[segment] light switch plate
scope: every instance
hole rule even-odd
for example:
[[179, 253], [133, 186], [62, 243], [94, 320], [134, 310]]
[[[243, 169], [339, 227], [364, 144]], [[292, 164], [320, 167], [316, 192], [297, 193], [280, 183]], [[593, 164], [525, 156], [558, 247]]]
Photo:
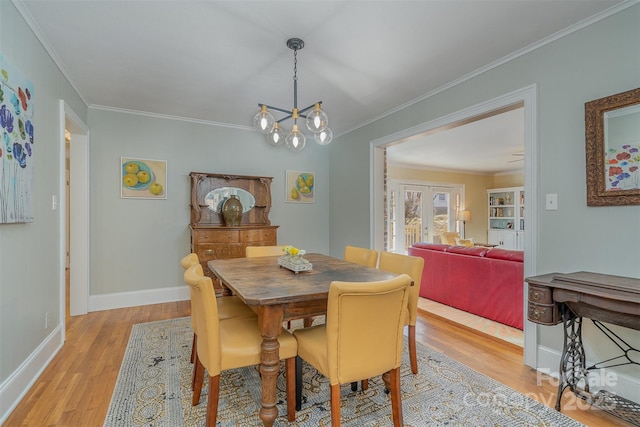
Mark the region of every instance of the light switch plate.
[[557, 194], [547, 194], [546, 197], [546, 210], [558, 210], [558, 207]]

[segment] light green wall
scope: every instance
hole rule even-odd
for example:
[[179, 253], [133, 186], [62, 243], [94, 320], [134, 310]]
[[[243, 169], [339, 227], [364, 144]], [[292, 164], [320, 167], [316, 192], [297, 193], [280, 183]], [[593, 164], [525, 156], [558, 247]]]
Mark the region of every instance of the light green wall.
[[499, 188], [520, 187], [524, 186], [524, 175], [521, 173], [517, 174], [498, 174], [492, 176], [492, 183], [490, 188]]
[[[606, 207], [586, 207], [586, 196], [584, 104], [588, 101], [640, 87], [640, 5], [636, 3], [627, 9], [579, 30], [386, 117], [380, 119], [338, 138], [331, 147], [331, 255], [338, 255], [348, 240], [371, 246], [369, 200], [350, 201], [349, 194], [382, 196], [383, 188], [370, 189], [370, 143], [409, 128], [423, 124], [535, 84], [537, 88], [537, 176], [538, 194], [533, 194], [537, 203], [537, 223], [531, 225], [534, 238], [537, 242], [537, 263], [534, 267], [536, 273], [588, 271], [640, 278], [640, 206]], [[587, 327], [586, 338], [588, 349], [597, 361], [611, 356], [612, 346]], [[558, 351], [563, 347], [560, 328], [538, 327], [539, 344]], [[544, 200], [548, 193], [558, 194], [558, 211], [546, 211]], [[637, 347], [640, 340], [638, 332], [622, 328], [614, 328]], [[617, 370], [638, 379], [640, 375], [637, 368], [628, 367]], [[348, 181], [350, 192], [339, 191]], [[640, 401], [640, 391], [635, 390], [633, 398]], [[557, 371], [557, 366], [550, 366], [552, 372]]]
[[[86, 121], [86, 107], [45, 51], [10, 1], [0, 1], [0, 51], [9, 62], [31, 80], [34, 90], [31, 101], [34, 105], [33, 184], [33, 222], [22, 224], [0, 224], [0, 385], [8, 378], [60, 323], [60, 247], [59, 238], [60, 210], [52, 210], [52, 195], [59, 198], [60, 172], [60, 151], [59, 100], [63, 98], [75, 113]], [[50, 312], [49, 327], [45, 329], [45, 315]]]
[[[300, 153], [267, 144], [263, 136], [251, 130], [238, 129], [101, 110], [91, 109], [89, 113], [90, 141], [91, 231], [91, 295], [174, 287], [183, 284], [182, 271], [178, 261], [190, 248], [189, 220], [190, 184], [188, 175], [191, 171], [266, 176], [273, 176], [271, 223], [278, 226], [278, 242], [299, 246], [311, 252], [329, 252], [329, 237], [326, 231], [329, 227], [329, 150], [312, 142]], [[167, 200], [120, 199], [120, 157], [131, 157], [166, 160], [168, 171]], [[284, 179], [286, 169], [316, 172], [315, 188], [316, 199], [314, 204], [293, 204], [284, 202]]]

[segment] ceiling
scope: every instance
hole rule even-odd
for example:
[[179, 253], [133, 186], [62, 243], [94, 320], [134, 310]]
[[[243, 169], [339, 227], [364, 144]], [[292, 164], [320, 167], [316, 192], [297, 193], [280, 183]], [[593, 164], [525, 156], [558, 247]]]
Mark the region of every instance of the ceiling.
[[[260, 102], [287, 109], [293, 108], [293, 52], [286, 45], [287, 38], [300, 37], [306, 45], [297, 55], [298, 96], [300, 108], [321, 100], [334, 134], [338, 136], [421, 99], [451, 84], [598, 18], [603, 11], [621, 6], [621, 0], [589, 0], [381, 1], [206, 1], [184, 0], [142, 1], [91, 0], [12, 0], [84, 101], [91, 107], [136, 111], [249, 129]], [[475, 147], [485, 146], [477, 155], [499, 144], [493, 137], [488, 145], [477, 137], [486, 131], [472, 130], [476, 142], [464, 148], [471, 153]], [[427, 155], [428, 159], [439, 159], [446, 168], [447, 154]], [[522, 146], [509, 139], [509, 150]]]
[[509, 111], [497, 113], [481, 119], [458, 125], [449, 126], [445, 129], [432, 131], [401, 140], [386, 149], [389, 166], [393, 166], [435, 170], [454, 171], [491, 174], [509, 172], [522, 171], [524, 167], [524, 107], [518, 107]]

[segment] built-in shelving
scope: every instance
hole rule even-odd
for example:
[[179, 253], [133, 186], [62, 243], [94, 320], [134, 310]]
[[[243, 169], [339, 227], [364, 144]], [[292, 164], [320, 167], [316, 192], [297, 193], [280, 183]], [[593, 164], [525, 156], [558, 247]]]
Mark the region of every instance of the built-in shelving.
[[523, 246], [523, 232], [525, 225], [525, 195], [523, 187], [512, 187], [508, 188], [487, 189], [488, 216], [488, 243], [497, 245], [507, 249], [517, 249], [522, 250]]

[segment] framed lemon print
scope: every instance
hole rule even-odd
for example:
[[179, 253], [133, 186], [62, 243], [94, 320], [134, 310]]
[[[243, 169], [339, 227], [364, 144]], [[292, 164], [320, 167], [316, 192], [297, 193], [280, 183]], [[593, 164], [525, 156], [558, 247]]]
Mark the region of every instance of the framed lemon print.
[[160, 199], [167, 199], [167, 162], [163, 160], [141, 159], [137, 158], [121, 157], [120, 180], [121, 194], [121, 198]]
[[293, 171], [287, 170], [285, 180], [285, 198], [286, 202], [295, 203], [315, 203], [315, 172]]

